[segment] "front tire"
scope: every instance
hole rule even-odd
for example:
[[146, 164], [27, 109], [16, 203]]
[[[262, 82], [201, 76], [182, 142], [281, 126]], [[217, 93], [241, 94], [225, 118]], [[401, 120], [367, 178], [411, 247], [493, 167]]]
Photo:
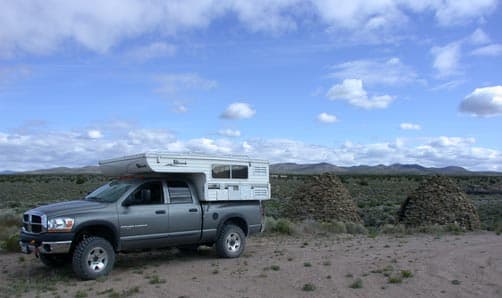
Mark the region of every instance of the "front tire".
[[246, 237], [244, 233], [241, 228], [235, 225], [230, 224], [223, 227], [216, 242], [216, 251], [219, 256], [225, 258], [236, 258], [240, 256], [243, 252], [245, 248], [246, 242]]
[[90, 280], [98, 278], [98, 277], [107, 275], [112, 269], [115, 261], [115, 253], [113, 247], [106, 239], [99, 237], [89, 237], [77, 244], [73, 254], [72, 266], [74, 271], [77, 276], [84, 280]]

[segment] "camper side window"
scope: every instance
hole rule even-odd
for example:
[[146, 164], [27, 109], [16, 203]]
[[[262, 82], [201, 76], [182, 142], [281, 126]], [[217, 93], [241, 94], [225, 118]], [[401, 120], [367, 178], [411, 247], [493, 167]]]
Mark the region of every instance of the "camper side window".
[[215, 178], [224, 178], [229, 179], [230, 177], [230, 166], [228, 165], [213, 165], [212, 168], [212, 177]]
[[169, 181], [167, 182], [169, 194], [171, 204], [188, 203], [193, 203], [192, 198], [190, 190], [188, 186], [185, 182], [181, 181]]
[[237, 165], [232, 165], [231, 168], [231, 175], [232, 179], [247, 179], [248, 177], [248, 168], [247, 166]]
[[213, 165], [212, 168], [212, 178], [229, 179], [247, 179], [248, 177], [248, 167], [243, 165]]

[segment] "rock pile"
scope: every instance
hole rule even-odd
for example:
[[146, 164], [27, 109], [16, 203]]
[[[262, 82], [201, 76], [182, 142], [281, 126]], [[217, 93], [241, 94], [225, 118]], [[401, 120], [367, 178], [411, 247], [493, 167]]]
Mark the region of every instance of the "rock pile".
[[347, 189], [336, 175], [329, 173], [318, 176], [313, 176], [306, 178], [304, 182], [292, 196], [286, 209], [288, 217], [296, 219], [313, 219], [321, 221], [337, 221], [358, 223], [362, 221], [357, 212], [357, 208], [352, 199], [351, 195]]
[[479, 217], [474, 206], [467, 196], [450, 178], [438, 176], [434, 176], [424, 182], [412, 193], [408, 197], [399, 210], [399, 221], [408, 226], [421, 226], [437, 224], [444, 225], [455, 223], [464, 228], [470, 230], [479, 229], [480, 225]]

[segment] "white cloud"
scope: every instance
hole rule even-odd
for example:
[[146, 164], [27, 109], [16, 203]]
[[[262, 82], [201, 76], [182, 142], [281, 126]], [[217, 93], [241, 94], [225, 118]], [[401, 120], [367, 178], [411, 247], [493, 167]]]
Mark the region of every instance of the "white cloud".
[[468, 113], [477, 116], [491, 116], [502, 115], [502, 86], [498, 85], [489, 87], [477, 88], [471, 93], [465, 97], [461, 103], [459, 108], [461, 112]]
[[382, 109], [387, 108], [390, 103], [395, 99], [388, 95], [376, 96], [372, 96], [370, 99], [363, 87], [363, 81], [356, 79], [345, 79], [341, 84], [337, 84], [333, 86], [329, 89], [327, 93], [327, 97], [331, 100], [347, 100], [350, 104], [361, 108], [368, 109]]
[[327, 112], [322, 112], [317, 116], [317, 120], [320, 122], [325, 123], [334, 123], [338, 121], [336, 116], [331, 114], [325, 113]]
[[471, 44], [476, 45], [480, 45], [485, 44], [490, 42], [490, 38], [489, 37], [482, 29], [478, 28], [469, 36], [468, 40]]
[[188, 112], [188, 108], [184, 105], [182, 104], [176, 104], [174, 108], [174, 111], [177, 113], [184, 113]]
[[438, 77], [446, 77], [454, 75], [459, 73], [459, 62], [461, 54], [461, 46], [459, 42], [454, 42], [442, 47], [432, 47], [431, 52], [434, 57], [433, 67], [435, 68], [438, 73]]
[[87, 132], [87, 136], [92, 139], [98, 139], [103, 137], [103, 135], [101, 131], [99, 130], [90, 130], [88, 131]]
[[158, 92], [163, 94], [172, 95], [182, 90], [198, 89], [202, 89], [206, 90], [214, 88], [217, 84], [216, 81], [207, 79], [204, 78], [195, 73], [180, 73], [178, 74], [164, 74], [156, 76], [156, 80], [161, 85], [155, 90]]
[[63, 166], [73, 166], [96, 165], [98, 160], [148, 151], [201, 152], [216, 154], [247, 154], [251, 156], [269, 159], [272, 163], [279, 162], [298, 162], [302, 163], [327, 162], [343, 166], [363, 164], [371, 165], [401, 163], [417, 163], [426, 166], [434, 166], [438, 167], [456, 165], [479, 170], [495, 170], [502, 171], [502, 151], [476, 145], [475, 138], [453, 137], [446, 136], [412, 139], [397, 139], [393, 141], [374, 143], [358, 143], [347, 141], [337, 146], [324, 146], [288, 139], [249, 139], [241, 141], [224, 138], [216, 139], [208, 137], [184, 140], [179, 139], [170, 130], [139, 128], [132, 127], [114, 131], [103, 130], [103, 137], [98, 139], [82, 138], [80, 133], [69, 131], [27, 131], [23, 133], [0, 132], [0, 170], [25, 170]]
[[498, 56], [502, 55], [502, 44], [491, 44], [486, 46], [485, 46], [474, 49], [471, 53], [472, 55], [481, 56]]
[[341, 79], [348, 78], [357, 78], [365, 82], [365, 84], [385, 84], [392, 85], [410, 83], [417, 81], [418, 77], [414, 70], [410, 67], [402, 63], [399, 58], [394, 57], [386, 60], [355, 60], [346, 62], [333, 66], [334, 72], [330, 74], [330, 77]]
[[226, 119], [244, 119], [253, 117], [256, 113], [256, 110], [251, 107], [248, 103], [237, 102], [229, 105], [226, 110], [222, 113], [220, 117]]
[[155, 42], [148, 45], [137, 47], [132, 49], [128, 51], [124, 54], [125, 58], [130, 59], [141, 62], [161, 57], [170, 56], [174, 55], [176, 51], [176, 46], [163, 42]]
[[68, 42], [73, 42], [82, 47], [98, 53], [105, 53], [125, 41], [134, 39], [146, 34], [171, 37], [190, 30], [207, 28], [214, 21], [221, 18], [235, 17], [244, 29], [254, 32], [278, 33], [293, 30], [299, 26], [307, 23], [320, 23], [334, 31], [343, 30], [349, 33], [345, 36], [360, 36], [362, 41], [374, 39], [393, 40], [396, 32], [400, 32], [411, 20], [411, 14], [433, 14], [440, 25], [454, 25], [481, 19], [494, 11], [497, 5], [497, 0], [418, 1], [412, 0], [381, 0], [368, 2], [364, 0], [341, 1], [321, 0], [282, 0], [252, 1], [230, 0], [226, 1], [208, 0], [178, 0], [168, 1], [114, 0], [100, 1], [96, 0], [78, 1], [33, 0], [31, 1], [3, 1], [0, 13], [0, 54], [5, 57], [11, 57], [18, 51], [40, 54], [48, 54], [56, 51]]
[[474, 1], [468, 0], [452, 0], [450, 1], [431, 1], [427, 2], [432, 4], [430, 5], [435, 8], [435, 12], [436, 18], [441, 25], [449, 26], [464, 23], [471, 20], [481, 18], [494, 11], [497, 5], [497, 0], [478, 0]]
[[400, 126], [401, 129], [404, 130], [421, 130], [421, 126], [419, 124], [409, 123], [401, 123]]
[[237, 137], [241, 136], [241, 132], [239, 130], [227, 129], [221, 129], [223, 130], [219, 130], [218, 133], [219, 135], [229, 137]]

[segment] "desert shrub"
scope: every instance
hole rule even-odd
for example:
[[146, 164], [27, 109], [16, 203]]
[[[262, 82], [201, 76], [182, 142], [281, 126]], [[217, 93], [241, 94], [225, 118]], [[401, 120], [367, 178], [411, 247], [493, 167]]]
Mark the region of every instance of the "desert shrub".
[[19, 244], [19, 235], [17, 234], [13, 234], [15, 235], [12, 235], [6, 239], [1, 243], [1, 248], [6, 251], [13, 252], [18, 252], [20, 251]]
[[320, 224], [320, 228], [324, 231], [331, 233], [347, 233], [345, 223], [336, 221], [338, 222], [323, 222]]
[[293, 223], [287, 219], [281, 218], [277, 220], [271, 217], [267, 217], [265, 220], [265, 231], [269, 233], [274, 233], [285, 234], [289, 235], [293, 233]]
[[361, 278], [358, 278], [352, 282], [349, 287], [355, 289], [363, 288], [363, 283]]
[[390, 224], [386, 224], [381, 227], [380, 228], [380, 232], [384, 234], [403, 234], [407, 231], [406, 230], [405, 226], [401, 224], [395, 225]]
[[87, 180], [86, 178], [82, 176], [78, 176], [78, 178], [77, 178], [75, 183], [78, 184], [84, 184]]
[[448, 232], [456, 234], [460, 234], [464, 232], [464, 228], [459, 225], [456, 223], [451, 223], [446, 225], [445, 224], [444, 229], [447, 233]]
[[314, 291], [316, 288], [314, 284], [310, 283], [307, 283], [303, 285], [302, 290], [304, 291], [311, 292], [309, 291]]
[[4, 227], [19, 226], [21, 225], [21, 220], [20, 216], [18, 216], [10, 212], [3, 212], [5, 213], [0, 213], [0, 227]]
[[347, 233], [352, 234], [367, 234], [368, 232], [366, 228], [361, 224], [349, 222], [347, 223], [345, 223], [345, 225]]

